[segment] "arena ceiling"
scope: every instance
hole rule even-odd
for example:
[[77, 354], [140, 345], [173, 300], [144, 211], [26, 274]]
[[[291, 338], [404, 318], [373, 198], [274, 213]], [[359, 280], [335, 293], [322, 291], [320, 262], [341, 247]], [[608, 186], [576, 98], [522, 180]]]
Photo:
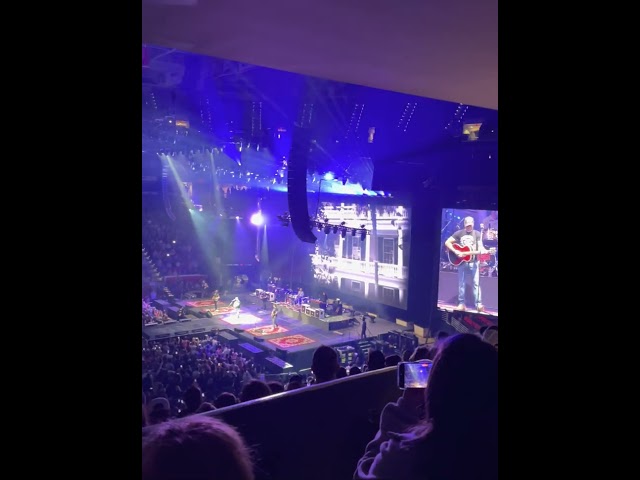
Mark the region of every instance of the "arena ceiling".
[[280, 0], [276, 2], [220, 0], [143, 0], [143, 42], [184, 51], [328, 79], [497, 110], [498, 106], [498, 61], [497, 0], [405, 0], [395, 3], [387, 0]]

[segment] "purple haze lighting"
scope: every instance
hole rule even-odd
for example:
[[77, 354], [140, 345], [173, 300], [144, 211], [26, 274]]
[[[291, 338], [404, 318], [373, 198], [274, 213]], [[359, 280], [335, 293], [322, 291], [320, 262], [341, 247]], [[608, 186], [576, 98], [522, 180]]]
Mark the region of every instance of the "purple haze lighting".
[[254, 213], [251, 217], [250, 220], [253, 225], [259, 226], [263, 224], [264, 223], [264, 219], [261, 213], [257, 212], [258, 213]]

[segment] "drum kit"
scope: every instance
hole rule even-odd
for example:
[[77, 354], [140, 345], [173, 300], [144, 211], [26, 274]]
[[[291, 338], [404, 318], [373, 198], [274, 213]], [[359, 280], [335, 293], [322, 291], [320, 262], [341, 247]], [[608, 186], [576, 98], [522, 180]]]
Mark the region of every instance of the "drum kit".
[[482, 240], [483, 245], [486, 249], [495, 248], [495, 254], [480, 254], [478, 257], [479, 261], [480, 273], [481, 276], [498, 276], [498, 229], [488, 229], [484, 231], [483, 242]]

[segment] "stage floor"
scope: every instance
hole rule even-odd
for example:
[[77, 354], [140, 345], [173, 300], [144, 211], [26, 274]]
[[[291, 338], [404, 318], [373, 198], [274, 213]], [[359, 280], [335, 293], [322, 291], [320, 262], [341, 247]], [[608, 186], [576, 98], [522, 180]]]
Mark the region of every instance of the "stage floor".
[[[272, 324], [270, 315], [272, 303], [268, 302], [268, 310], [262, 310], [262, 301], [249, 294], [238, 295], [242, 303], [239, 316], [225, 308], [232, 299], [226, 299], [219, 301], [220, 312], [213, 312], [214, 317], [194, 318], [188, 321], [173, 322], [168, 324], [147, 326], [142, 329], [151, 339], [161, 336], [194, 335], [198, 333], [208, 333], [214, 330], [232, 330], [238, 336], [247, 340], [261, 339], [260, 345], [264, 348], [272, 350], [279, 348], [293, 353], [322, 345], [334, 345], [360, 339], [361, 325], [357, 324], [337, 330], [327, 331], [286, 316], [280, 312], [277, 322], [279, 327], [278, 331], [272, 332]], [[394, 330], [403, 330], [404, 328], [390, 321], [378, 318], [374, 323], [367, 321], [367, 337], [373, 337]], [[181, 302], [180, 303], [202, 311], [212, 308], [206, 298]]]
[[[452, 304], [440, 301], [437, 301], [437, 308], [451, 313], [458, 312], [462, 312], [457, 309], [457, 304]], [[490, 309], [486, 307], [484, 312], [479, 312], [475, 309], [466, 306], [465, 312], [477, 314], [481, 315], [485, 315], [494, 317], [498, 317], [498, 311]]]

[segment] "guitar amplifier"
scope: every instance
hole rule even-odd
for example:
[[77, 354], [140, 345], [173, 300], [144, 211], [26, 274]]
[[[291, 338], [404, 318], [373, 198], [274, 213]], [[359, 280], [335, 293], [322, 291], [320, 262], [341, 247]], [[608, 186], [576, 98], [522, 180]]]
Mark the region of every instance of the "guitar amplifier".
[[275, 293], [271, 292], [268, 292], [269, 301], [272, 302], [276, 301], [275, 300]]
[[258, 297], [260, 297], [261, 293], [265, 290], [260, 289], [256, 289], [255, 291], [255, 295]]
[[310, 316], [314, 316], [314, 309], [312, 308], [308, 305], [303, 305], [305, 314]]
[[325, 314], [324, 310], [320, 309], [315, 309], [314, 315], [316, 318], [323, 319], [325, 318]]

